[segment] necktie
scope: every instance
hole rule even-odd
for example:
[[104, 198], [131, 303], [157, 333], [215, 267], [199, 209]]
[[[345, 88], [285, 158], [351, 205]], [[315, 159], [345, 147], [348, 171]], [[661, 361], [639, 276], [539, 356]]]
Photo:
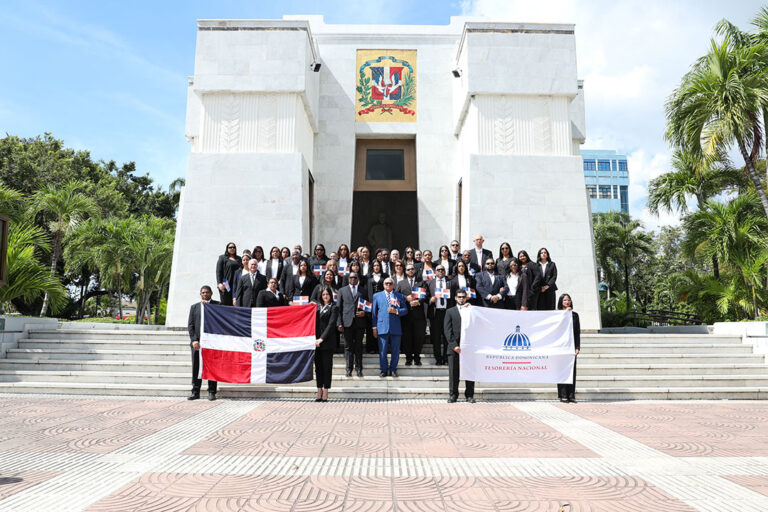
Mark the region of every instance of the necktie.
[[254, 274], [250, 274], [251, 287], [252, 285], [253, 287], [254, 281]]
[[409, 285], [412, 290], [413, 288], [413, 279], [411, 279], [413, 278], [409, 279]]
[[[445, 307], [444, 297], [443, 299], [442, 295], [439, 300], [439, 305], [441, 309]], [[439, 288], [444, 289], [444, 284], [443, 279], [439, 279]]]
[[353, 298], [357, 298], [357, 287], [352, 287]]
[[386, 292], [386, 299], [388, 306], [390, 303], [390, 293], [388, 292]]

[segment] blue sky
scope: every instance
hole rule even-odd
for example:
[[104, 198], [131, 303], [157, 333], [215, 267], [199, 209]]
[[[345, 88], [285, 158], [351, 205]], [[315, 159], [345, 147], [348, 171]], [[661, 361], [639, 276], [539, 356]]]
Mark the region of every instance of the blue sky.
[[95, 160], [136, 161], [139, 172], [147, 172], [162, 186], [185, 174], [188, 146], [184, 137], [187, 76], [193, 73], [197, 18], [280, 18], [285, 14], [323, 14], [327, 23], [366, 23], [447, 24], [451, 15], [482, 15], [510, 21], [576, 22], [579, 74], [585, 81], [588, 139], [585, 148], [614, 149], [629, 156], [631, 213], [650, 226], [677, 222], [675, 216], [652, 217], [645, 208], [648, 180], [668, 169], [670, 152], [663, 140], [663, 102], [693, 60], [704, 53], [713, 25], [724, 16], [746, 29], [762, 3], [748, 0], [730, 3], [717, 0], [644, 1], [570, 0], [438, 0], [370, 2], [314, 1], [136, 1], [128, 3], [84, 1], [10, 1], [0, 2], [0, 45], [4, 72], [0, 77], [0, 132], [29, 137], [49, 131], [72, 147], [90, 150]]

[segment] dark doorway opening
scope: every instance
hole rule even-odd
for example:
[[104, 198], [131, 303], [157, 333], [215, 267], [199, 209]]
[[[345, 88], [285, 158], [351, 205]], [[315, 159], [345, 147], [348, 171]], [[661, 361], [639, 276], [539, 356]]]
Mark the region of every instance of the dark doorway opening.
[[[369, 246], [372, 252], [378, 247], [373, 247], [369, 235], [381, 242], [391, 236], [391, 245], [388, 249], [399, 249], [402, 255], [405, 246], [418, 247], [418, 214], [417, 195], [416, 191], [355, 191], [353, 199], [351, 250], [363, 245]], [[383, 212], [386, 226], [380, 227], [379, 215]]]

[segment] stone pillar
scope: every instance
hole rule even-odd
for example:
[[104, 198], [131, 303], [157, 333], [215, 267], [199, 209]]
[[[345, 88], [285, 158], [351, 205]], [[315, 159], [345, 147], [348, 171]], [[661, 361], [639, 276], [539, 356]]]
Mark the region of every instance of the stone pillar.
[[271, 244], [291, 247], [298, 242], [309, 251], [309, 178], [313, 160], [318, 92], [318, 73], [312, 72], [309, 65], [317, 59], [308, 22], [276, 20], [264, 21], [199, 21], [195, 73], [189, 84], [186, 133], [191, 144], [186, 181], [179, 210], [171, 278], [166, 326], [186, 325], [189, 305], [197, 300], [200, 286], [208, 283], [215, 291], [215, 267], [218, 256], [224, 253], [227, 242], [236, 242], [239, 252], [262, 244], [267, 255]]

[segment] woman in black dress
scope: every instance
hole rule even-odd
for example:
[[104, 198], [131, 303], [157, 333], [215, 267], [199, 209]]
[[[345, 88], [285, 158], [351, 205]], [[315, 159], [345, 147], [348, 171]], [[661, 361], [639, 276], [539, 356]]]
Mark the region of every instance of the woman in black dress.
[[576, 368], [576, 360], [580, 350], [580, 324], [579, 315], [573, 311], [573, 303], [569, 294], [565, 293], [559, 297], [557, 305], [558, 310], [568, 309], [572, 311], [572, 316], [573, 329], [575, 352], [573, 374], [573, 383], [557, 384], [559, 402], [567, 402], [576, 403], [575, 396]]
[[540, 282], [539, 275], [540, 270], [538, 265], [530, 259], [530, 258], [526, 250], [521, 250], [518, 254], [518, 263], [521, 272], [527, 272], [528, 287], [529, 293], [527, 308], [527, 310], [536, 310], [538, 303], [538, 295]]
[[333, 301], [332, 292], [329, 288], [324, 288], [321, 293], [321, 302], [317, 305], [316, 322], [316, 341], [315, 364], [317, 387], [317, 395], [316, 402], [328, 402], [328, 392], [331, 386], [332, 376], [333, 354], [338, 342], [338, 332], [337, 328], [338, 314], [338, 309]]
[[314, 289], [318, 282], [313, 273], [308, 270], [308, 264], [306, 260], [300, 260], [298, 267], [298, 273], [292, 277], [291, 285], [287, 291], [288, 300], [292, 302], [294, 297], [301, 296], [310, 297]]
[[241, 257], [237, 255], [237, 250], [234, 242], [230, 242], [226, 247], [224, 254], [220, 255], [217, 262], [216, 271], [217, 286], [220, 294], [220, 304], [232, 306], [235, 283], [240, 277], [240, 269], [242, 269], [242, 262]]
[[537, 266], [540, 282], [539, 292], [537, 302], [537, 310], [555, 310], [555, 293], [558, 288], [556, 284], [557, 276], [557, 268], [554, 262], [550, 258], [547, 248], [541, 248], [538, 253]]
[[499, 256], [496, 260], [496, 265], [497, 273], [503, 276], [507, 274], [507, 268], [511, 260], [514, 259], [510, 244], [506, 242], [502, 242], [500, 246], [499, 251]]

